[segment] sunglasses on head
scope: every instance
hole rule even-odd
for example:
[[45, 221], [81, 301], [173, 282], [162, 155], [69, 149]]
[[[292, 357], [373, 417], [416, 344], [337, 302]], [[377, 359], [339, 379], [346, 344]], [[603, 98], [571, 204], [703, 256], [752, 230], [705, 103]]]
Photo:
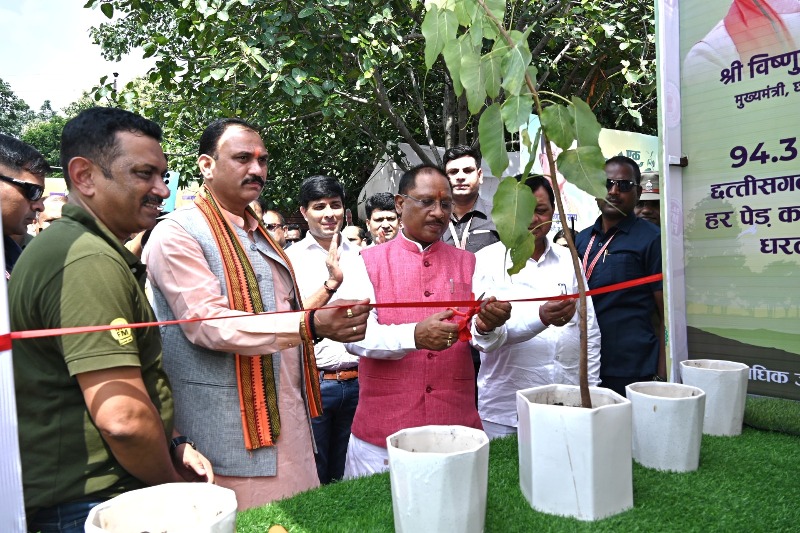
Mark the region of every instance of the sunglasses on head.
[[40, 185], [23, 181], [3, 175], [0, 175], [0, 180], [8, 182], [21, 188], [27, 200], [32, 201], [38, 201], [42, 196], [44, 191], [44, 187]]
[[616, 185], [620, 193], [621, 192], [627, 192], [631, 191], [636, 184], [634, 181], [622, 180], [618, 180], [606, 179], [606, 186], [608, 192]]

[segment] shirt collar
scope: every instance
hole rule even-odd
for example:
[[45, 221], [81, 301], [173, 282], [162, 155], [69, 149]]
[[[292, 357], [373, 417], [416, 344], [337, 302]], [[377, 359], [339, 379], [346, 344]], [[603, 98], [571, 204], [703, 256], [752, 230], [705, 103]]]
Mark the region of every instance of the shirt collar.
[[[638, 219], [635, 214], [631, 211], [625, 218], [620, 221], [614, 226], [611, 228], [617, 228], [617, 231], [621, 231], [625, 233], [629, 233], [633, 225]], [[602, 226], [602, 214], [596, 221], [593, 227], [593, 232], [603, 235]]]
[[443, 244], [442, 241], [436, 241], [427, 247], [423, 248], [421, 244], [406, 237], [401, 229], [398, 237], [391, 241], [402, 239], [398, 242], [401, 242], [404, 248], [410, 251], [415, 251], [421, 253], [427, 251], [432, 251], [433, 247], [439, 244]]
[[[321, 250], [327, 254], [329, 250], [320, 245], [310, 232], [307, 232], [304, 238], [292, 245], [293, 246], [299, 246], [303, 249], [310, 250], [315, 248]], [[339, 233], [340, 242], [338, 248], [339, 251], [344, 251], [349, 252], [354, 250], [357, 248]]]
[[121, 255], [129, 267], [136, 278], [139, 279], [145, 274], [145, 267], [139, 258], [122, 245], [115, 235], [98, 219], [89, 214], [85, 209], [73, 204], [65, 204], [62, 209], [62, 218], [70, 219], [83, 226], [91, 233], [101, 238]]
[[454, 222], [459, 222], [469, 215], [473, 216], [479, 216], [480, 218], [489, 219], [488, 215], [492, 209], [492, 205], [486, 200], [479, 195], [474, 204], [472, 209], [466, 213], [461, 217], [457, 219], [455, 213], [451, 214], [451, 220]]

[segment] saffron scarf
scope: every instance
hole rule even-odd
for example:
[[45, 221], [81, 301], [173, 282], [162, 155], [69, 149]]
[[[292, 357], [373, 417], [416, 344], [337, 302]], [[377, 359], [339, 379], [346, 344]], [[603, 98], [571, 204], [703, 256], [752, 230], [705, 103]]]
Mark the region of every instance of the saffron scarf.
[[723, 20], [725, 27], [743, 61], [747, 61], [757, 53], [773, 53], [793, 51], [796, 47], [794, 41], [781, 16], [770, 4], [768, 0], [735, 0]]
[[[281, 429], [281, 421], [278, 407], [277, 380], [273, 365], [273, 354], [246, 356], [235, 354], [235, 361], [244, 439], [246, 449], [251, 450], [275, 445]], [[207, 222], [221, 255], [230, 309], [251, 313], [261, 313], [265, 311], [255, 272], [235, 231], [224, 215], [210, 190], [204, 185], [195, 199], [195, 203]], [[301, 334], [303, 377], [307, 394], [307, 405], [311, 417], [319, 416], [322, 412], [318, 376], [312, 341], [307, 334]], [[247, 206], [247, 211], [254, 219], [259, 221], [258, 230], [277, 254], [283, 259], [289, 268], [295, 294], [300, 294], [294, 273], [287, 257], [281, 248], [275, 243], [251, 208]], [[302, 308], [302, 303], [298, 301], [298, 305]]]

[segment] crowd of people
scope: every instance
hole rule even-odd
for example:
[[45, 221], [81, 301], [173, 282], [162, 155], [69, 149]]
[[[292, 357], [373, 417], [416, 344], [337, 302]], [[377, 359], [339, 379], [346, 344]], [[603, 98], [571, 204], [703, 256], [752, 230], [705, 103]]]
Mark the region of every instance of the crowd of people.
[[[163, 216], [159, 207], [170, 192], [162, 180], [167, 170], [160, 126], [135, 114], [115, 108], [92, 108], [67, 122], [62, 134], [60, 162], [68, 190], [68, 203], [59, 202], [60, 216], [22, 249], [18, 237], [49, 207], [43, 199], [48, 163], [34, 148], [8, 136], [0, 135], [0, 195], [12, 331], [115, 325], [115, 329], [14, 341], [13, 357], [26, 514], [31, 531], [81, 531], [89, 509], [108, 498], [144, 486], [179, 481], [211, 482], [235, 490], [240, 510], [258, 506], [327, 483], [389, 470], [385, 438], [400, 429], [432, 424], [455, 424], [484, 429], [491, 438], [516, 434], [515, 391], [537, 385], [578, 382], [579, 315], [574, 298], [535, 302], [508, 302], [578, 292], [569, 252], [547, 237], [556, 207], [551, 175], [526, 179], [538, 202], [529, 228], [535, 239], [535, 250], [519, 274], [508, 275], [509, 257], [491, 217], [491, 199], [481, 196], [481, 156], [476, 147], [456, 146], [444, 152], [444, 168], [421, 164], [403, 173], [396, 193], [379, 193], [366, 200], [366, 226], [346, 226], [344, 186], [334, 178], [318, 174], [302, 181], [298, 202], [308, 233], [296, 236], [284, 216], [258, 202], [267, 179], [268, 152], [256, 126], [234, 117], [209, 123], [199, 140], [197, 163], [203, 186], [192, 205]], [[620, 155], [606, 162], [607, 196], [598, 202], [601, 216], [575, 238], [590, 289], [661, 272], [660, 232], [651, 202], [658, 199], [658, 176], [648, 176], [644, 198], [638, 164]], [[623, 393], [628, 382], [665, 378], [662, 284], [654, 282], [588, 299], [589, 382]], [[183, 322], [159, 327], [125, 327], [155, 320]], [[451, 308], [452, 301], [476, 301], [474, 308]]]

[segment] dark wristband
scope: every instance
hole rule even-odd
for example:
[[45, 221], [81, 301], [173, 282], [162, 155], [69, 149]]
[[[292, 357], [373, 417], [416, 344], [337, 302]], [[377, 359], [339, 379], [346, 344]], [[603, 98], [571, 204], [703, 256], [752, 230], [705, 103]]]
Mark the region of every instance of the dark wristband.
[[326, 280], [323, 284], [323, 288], [325, 289], [329, 296], [331, 296], [336, 293], [337, 289], [338, 288], [332, 288], [327, 285], [327, 281], [329, 280]]
[[316, 344], [322, 340], [322, 337], [318, 337], [315, 327], [314, 318], [315, 314], [315, 310], [309, 311], [308, 320], [308, 324], [312, 339], [312, 343]]
[[173, 453], [177, 448], [179, 446], [183, 444], [188, 444], [194, 449], [196, 449], [196, 445], [188, 437], [184, 436], [179, 436], [174, 438], [170, 442], [170, 453]]

